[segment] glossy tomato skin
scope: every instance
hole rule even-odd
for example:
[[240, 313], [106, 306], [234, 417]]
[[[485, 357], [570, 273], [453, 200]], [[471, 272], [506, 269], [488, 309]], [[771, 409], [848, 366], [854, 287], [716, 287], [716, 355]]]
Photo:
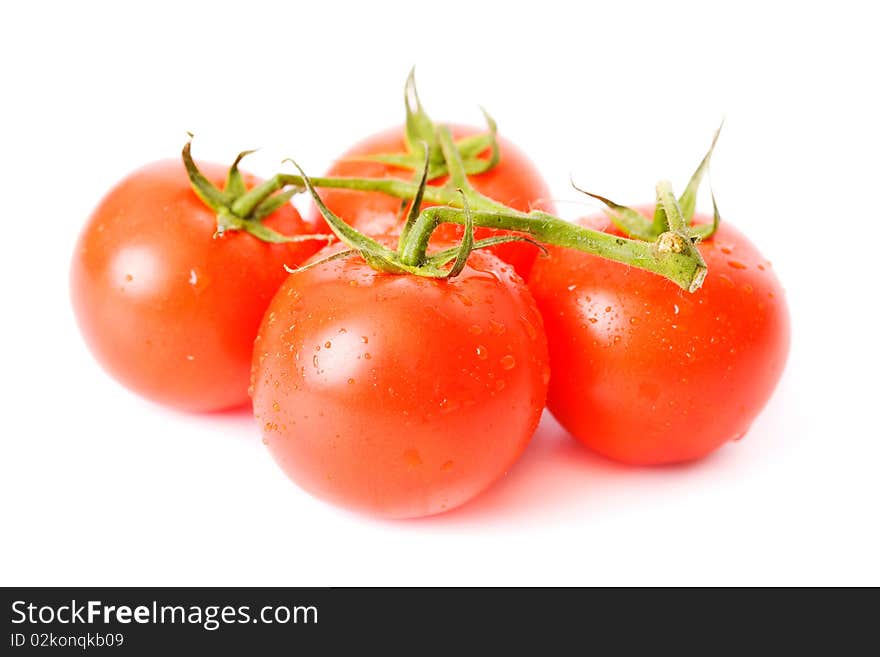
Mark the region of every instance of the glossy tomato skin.
[[474, 253], [460, 277], [448, 282], [410, 276], [379, 273], [355, 256], [292, 274], [271, 303], [255, 343], [253, 377], [254, 410], [270, 452], [289, 477], [314, 496], [347, 508], [390, 518], [411, 518], [439, 513], [463, 504], [500, 478], [523, 451], [535, 429], [545, 401], [549, 371], [542, 322], [528, 289], [511, 268], [489, 253]]
[[[534, 165], [516, 145], [498, 136], [500, 160], [494, 167], [486, 172], [469, 178], [475, 189], [484, 195], [520, 211], [527, 212], [533, 209], [555, 212], [549, 188]], [[320, 194], [326, 205], [349, 224], [370, 235], [390, 234], [399, 229], [400, 200], [377, 192], [366, 193], [348, 190], [322, 189]], [[380, 163], [356, 161], [347, 158], [389, 152], [407, 152], [403, 127], [397, 127], [370, 136], [347, 151], [331, 166], [326, 176], [412, 179], [413, 171]], [[534, 246], [523, 243], [507, 243], [489, 249], [504, 261], [510, 263], [523, 278], [527, 278], [538, 252]], [[457, 225], [443, 224], [435, 232], [435, 240], [447, 242], [461, 239], [462, 229]], [[455, 139], [484, 132], [476, 128], [463, 126], [449, 126]], [[499, 233], [488, 228], [477, 228], [474, 234], [478, 240]], [[323, 220], [314, 208], [310, 219], [317, 226], [323, 226]], [[446, 177], [431, 181], [431, 185], [440, 185], [446, 182]]]
[[[216, 216], [192, 191], [181, 161], [170, 160], [153, 163], [132, 173], [113, 188], [94, 210], [76, 244], [71, 270], [71, 294], [74, 311], [85, 340], [99, 362], [126, 387], [155, 402], [188, 411], [214, 411], [246, 404], [253, 341], [267, 304], [287, 276], [283, 264], [298, 265], [322, 245], [318, 241], [273, 246], [242, 232], [228, 232], [217, 240], [212, 237], [216, 229]], [[265, 224], [285, 234], [305, 233], [305, 224], [291, 205], [268, 217]], [[216, 165], [202, 165], [202, 172], [217, 185], [223, 182], [226, 170]], [[246, 176], [249, 187], [258, 181]]]
[[[665, 279], [640, 270], [575, 251], [552, 248], [551, 257], [537, 261], [529, 283], [544, 318], [550, 353], [552, 374], [547, 407], [567, 430], [590, 448], [613, 459], [627, 463], [649, 465], [689, 461], [706, 455], [726, 442], [741, 438], [769, 399], [783, 371], [789, 347], [789, 317], [783, 290], [769, 263], [742, 234], [725, 222], [713, 237], [698, 246], [710, 269], [702, 288], [690, 295]], [[615, 233], [604, 217], [581, 221], [586, 225]]]

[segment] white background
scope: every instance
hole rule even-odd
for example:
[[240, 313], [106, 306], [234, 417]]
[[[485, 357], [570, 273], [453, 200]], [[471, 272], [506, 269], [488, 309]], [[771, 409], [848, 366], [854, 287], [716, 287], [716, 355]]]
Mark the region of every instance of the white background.
[[[441, 2], [419, 11], [416, 3], [12, 3], [0, 24], [3, 245], [0, 256], [3, 399], [0, 469], [0, 583], [7, 585], [669, 584], [880, 584], [878, 525], [880, 439], [876, 419], [878, 260], [878, 41], [870, 3], [602, 3], [544, 2], [536, 3]], [[401, 86], [412, 64], [417, 65], [422, 99], [435, 119], [479, 122], [478, 103], [491, 109], [503, 134], [520, 144], [540, 166], [569, 217], [596, 210], [568, 188], [568, 177], [626, 203], [651, 202], [655, 180], [667, 176], [681, 189], [723, 115], [728, 120], [714, 159], [713, 180], [724, 217], [747, 232], [771, 260], [787, 289], [793, 317], [793, 347], [784, 380], [747, 437], [695, 465], [660, 469], [626, 469], [588, 453], [546, 417], [529, 450], [502, 483], [459, 511], [427, 520], [389, 523], [352, 515], [313, 500], [286, 479], [260, 443], [257, 427], [246, 412], [204, 417], [166, 412], [124, 391], [100, 370], [80, 340], [67, 298], [69, 260], [77, 232], [103, 193], [126, 172], [156, 158], [177, 157], [187, 129], [197, 133], [196, 156], [226, 162], [241, 148], [262, 146], [249, 168], [267, 176], [289, 155], [317, 174], [352, 141], [402, 120]]]

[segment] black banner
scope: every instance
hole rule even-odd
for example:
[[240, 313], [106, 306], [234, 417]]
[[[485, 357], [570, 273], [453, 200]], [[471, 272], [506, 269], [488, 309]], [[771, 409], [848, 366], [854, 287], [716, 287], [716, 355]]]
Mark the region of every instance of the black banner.
[[[423, 589], [215, 588], [8, 588], [2, 590], [5, 629], [2, 654], [57, 652], [76, 654], [209, 654], [289, 654], [308, 649], [313, 654], [351, 654], [352, 647], [413, 655], [445, 649], [452, 654], [472, 654], [475, 640], [498, 651], [501, 647], [522, 648], [522, 641], [537, 642], [548, 655], [612, 646], [617, 650], [651, 647], [754, 648], [756, 635], [765, 649], [774, 638], [781, 648], [809, 637], [820, 645], [818, 632], [830, 626], [833, 605], [783, 591], [746, 592], [579, 589]], [[867, 609], [848, 617], [848, 631], [827, 645], [838, 649], [870, 626]]]

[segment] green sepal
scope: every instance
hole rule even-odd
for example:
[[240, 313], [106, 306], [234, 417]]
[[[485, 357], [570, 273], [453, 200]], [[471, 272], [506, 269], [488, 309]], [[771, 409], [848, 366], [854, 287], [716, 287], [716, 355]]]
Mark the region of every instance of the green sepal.
[[447, 273], [446, 278], [453, 278], [457, 276], [462, 272], [473, 249], [474, 243], [474, 228], [473, 219], [467, 199], [467, 197], [462, 190], [458, 190], [461, 195], [465, 222], [464, 233], [455, 258], [451, 268]]
[[429, 174], [430, 164], [429, 160], [430, 156], [430, 148], [426, 142], [422, 143], [424, 153], [423, 158], [423, 167], [416, 194], [412, 200], [407, 218], [402, 228], [398, 246], [398, 253], [401, 252], [417, 219], [421, 209], [421, 206]]
[[[497, 245], [514, 242], [522, 242], [530, 244], [540, 249], [544, 255], [548, 255], [548, 250], [543, 244], [525, 236], [517, 235], [503, 235], [501, 236], [495, 236], [474, 241], [471, 252], [478, 250], [492, 247]], [[431, 266], [442, 267], [455, 259], [461, 248], [457, 246], [440, 251], [433, 254], [428, 257], [427, 261]]]
[[690, 233], [691, 237], [700, 240], [705, 240], [712, 236], [717, 230], [720, 224], [721, 219], [712, 187], [710, 181], [710, 192], [713, 208], [713, 223], [694, 226], [690, 227]]
[[322, 216], [335, 235], [345, 244], [360, 254], [374, 268], [394, 273], [401, 273], [408, 270], [395, 261], [395, 252], [350, 226], [333, 213], [325, 204], [314, 187], [310, 179], [296, 161], [288, 159], [296, 168], [299, 172], [303, 182]]
[[185, 144], [182, 151], [182, 159], [193, 190], [202, 201], [214, 211], [219, 213], [231, 203], [231, 199], [228, 194], [220, 190], [209, 181], [199, 170], [195, 164], [191, 154], [191, 144], [193, 135], [188, 133], [190, 138]]
[[[400, 168], [419, 170], [422, 165], [422, 158], [415, 153], [420, 142], [428, 145], [430, 167], [428, 173], [428, 180], [433, 180], [447, 174], [446, 162], [438, 143], [436, 126], [427, 114], [421, 104], [416, 87], [413, 68], [408, 76], [404, 92], [406, 111], [405, 140], [407, 149], [407, 153], [381, 153], [353, 156], [345, 159], [349, 161], [376, 162]], [[494, 167], [500, 161], [500, 150], [497, 140], [497, 124], [491, 115], [481, 107], [487, 126], [486, 133], [463, 138], [455, 143], [463, 163], [463, 167], [467, 175], [479, 175]], [[490, 149], [490, 155], [487, 159], [478, 156]]]
[[191, 147], [193, 135], [189, 133], [189, 138], [182, 150], [183, 163], [194, 192], [216, 215], [217, 220], [215, 238], [229, 231], [244, 231], [266, 243], [291, 243], [319, 239], [326, 240], [328, 235], [284, 235], [264, 225], [263, 220], [289, 202], [290, 198], [303, 188], [294, 186], [277, 194], [268, 196], [260, 202], [245, 216], [238, 215], [233, 209], [235, 202], [248, 194], [247, 188], [242, 175], [238, 167], [242, 159], [255, 151], [249, 150], [240, 152], [229, 169], [224, 189], [220, 190], [207, 179], [200, 171], [192, 158]]
[[293, 196], [304, 189], [297, 187], [293, 187], [268, 198], [263, 201], [255, 208], [251, 214], [252, 220], [257, 222], [261, 221], [288, 203]]
[[325, 234], [304, 234], [289, 236], [278, 232], [266, 226], [262, 222], [251, 220], [244, 220], [238, 229], [248, 233], [264, 242], [276, 244], [287, 243], [294, 243], [317, 240], [332, 241], [332, 236]]
[[712, 155], [720, 134], [723, 124], [723, 120], [714, 134], [710, 147], [691, 177], [685, 190], [679, 198], [679, 203], [685, 222], [689, 223], [693, 217], [695, 211], [697, 194], [703, 177], [709, 168]]
[[[488, 132], [463, 138], [455, 142], [465, 172], [468, 176], [481, 174], [496, 166], [500, 159], [500, 150], [497, 140], [497, 125], [493, 118], [481, 107], [487, 122]], [[355, 156], [345, 159], [350, 161], [376, 162], [404, 169], [419, 170], [423, 164], [423, 159], [412, 152], [407, 153], [380, 153]], [[447, 175], [448, 169], [442, 152], [436, 145], [429, 147], [429, 158], [428, 181]], [[488, 149], [490, 153], [488, 158], [478, 157]]]
[[243, 158], [255, 152], [255, 150], [246, 150], [239, 153], [230, 167], [228, 171], [224, 192], [228, 195], [236, 198], [246, 193], [247, 188], [238, 166]]
[[406, 122], [405, 137], [409, 153], [413, 153], [420, 141], [427, 143], [430, 149], [436, 148], [436, 142], [434, 124], [425, 111], [420, 101], [415, 81], [415, 68], [413, 67], [410, 71], [405, 84], [404, 93], [404, 99], [406, 110]]
[[299, 267], [290, 267], [285, 264], [284, 268], [288, 273], [292, 274], [305, 271], [322, 265], [357, 253], [357, 251], [349, 249], [332, 254], [328, 256]]
[[[661, 219], [663, 223], [662, 228], [662, 232], [670, 230], [683, 234], [688, 234], [688, 226], [677, 200], [673, 193], [670, 181], [660, 181], [656, 186], [656, 203], [655, 208], [662, 209]], [[658, 215], [655, 209], [655, 220]]]
[[467, 174], [460, 154], [451, 135], [449, 128], [444, 125], [437, 128], [437, 136], [440, 148], [446, 163], [450, 182], [458, 191], [472, 191], [472, 187], [467, 178]]
[[634, 209], [619, 204], [603, 196], [588, 191], [579, 187], [572, 180], [571, 185], [578, 191], [603, 203], [606, 207], [606, 214], [615, 226], [623, 232], [628, 237], [645, 241], [652, 241], [657, 237], [651, 223], [642, 215]]
[[[477, 175], [489, 170], [496, 166], [500, 160], [500, 150], [497, 140], [497, 124], [494, 119], [484, 108], [480, 107], [487, 124], [488, 132], [483, 134], [465, 138], [455, 143], [464, 164], [465, 170], [468, 175]], [[490, 149], [490, 157], [485, 159], [479, 157], [487, 148]]]

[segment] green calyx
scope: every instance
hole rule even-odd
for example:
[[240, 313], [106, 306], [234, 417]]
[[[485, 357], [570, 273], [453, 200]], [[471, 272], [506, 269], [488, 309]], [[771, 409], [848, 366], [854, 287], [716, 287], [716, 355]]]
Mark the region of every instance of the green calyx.
[[[655, 273], [692, 293], [701, 286], [708, 268], [695, 244], [712, 235], [720, 219], [713, 195], [714, 221], [710, 226], [691, 226], [699, 184], [708, 169], [716, 138], [692, 177], [683, 195], [676, 199], [668, 182], [657, 185], [657, 209], [652, 220], [596, 194], [589, 194], [606, 204], [612, 219], [626, 235], [622, 237], [572, 223], [542, 211], [520, 212], [477, 192], [468, 178], [494, 165], [498, 158], [494, 121], [488, 134], [456, 141], [446, 126], [435, 126], [420, 104], [411, 73], [406, 86], [407, 116], [406, 138], [408, 153], [372, 156], [383, 161], [414, 169], [414, 177], [409, 180], [394, 178], [308, 177], [297, 164], [298, 174], [280, 173], [243, 194], [232, 173], [223, 192], [203, 183], [192, 165], [186, 165], [195, 189], [207, 204], [218, 210], [218, 227], [262, 217], [269, 202], [307, 189], [334, 235], [349, 248], [306, 266], [313, 267], [328, 261], [357, 254], [377, 270], [395, 274], [408, 274], [436, 278], [451, 278], [461, 273], [472, 251], [509, 242], [526, 242], [543, 249], [545, 244], [569, 248]], [[324, 204], [315, 188], [377, 192], [401, 199], [402, 232], [395, 249], [356, 231]], [[434, 230], [443, 222], [463, 225], [463, 238], [457, 246], [428, 254], [428, 246]], [[474, 236], [475, 227], [490, 228], [501, 233], [478, 241]], [[449, 177], [442, 185], [427, 185], [437, 175]], [[476, 157], [491, 148], [493, 156], [488, 159]], [[189, 156], [188, 144], [184, 149], [185, 163]], [[436, 206], [423, 209], [422, 202]]]
[[229, 168], [223, 190], [212, 183], [200, 172], [191, 155], [192, 133], [182, 151], [182, 159], [193, 190], [204, 203], [216, 213], [217, 221], [215, 237], [220, 237], [229, 231], [244, 231], [265, 242], [272, 243], [288, 243], [312, 240], [328, 240], [329, 235], [300, 235], [290, 236], [284, 235], [265, 225], [263, 221], [276, 211], [288, 203], [292, 196], [301, 191], [303, 187], [291, 186], [266, 196], [243, 212], [236, 208], [236, 202], [247, 196], [248, 191], [239, 167], [241, 160], [255, 151], [249, 150], [240, 152]]
[[[692, 221], [696, 205], [696, 199], [703, 177], [708, 174], [712, 155], [724, 123], [714, 133], [710, 147], [691, 177], [685, 190], [678, 199], [673, 195], [671, 183], [662, 180], [657, 186], [655, 211], [651, 221], [633, 209], [616, 203], [607, 198], [580, 188], [572, 182], [572, 186], [579, 191], [603, 203], [606, 207], [606, 213], [613, 223], [628, 237], [646, 241], [654, 241], [669, 232], [688, 238], [692, 243], [711, 237], [718, 228], [721, 219], [710, 180], [710, 191], [713, 207], [713, 223], [704, 225], [693, 225]], [[665, 242], [669, 244], [671, 238], [667, 237]]]
[[474, 240], [474, 222], [468, 199], [468, 193], [461, 189], [455, 190], [460, 198], [464, 234], [459, 245], [428, 255], [427, 248], [430, 236], [437, 224], [429, 225], [419, 221], [422, 216], [421, 205], [426, 190], [430, 166], [428, 145], [423, 143], [423, 160], [419, 182], [413, 193], [411, 206], [396, 249], [392, 249], [354, 229], [331, 211], [319, 196], [312, 181], [295, 161], [289, 160], [299, 171], [301, 181], [311, 196], [319, 211], [336, 237], [350, 248], [291, 271], [300, 271], [357, 253], [375, 269], [394, 274], [406, 273], [423, 277], [450, 279], [459, 275], [464, 269], [471, 253], [476, 250], [514, 241], [525, 241], [543, 247], [527, 237], [516, 235], [499, 236], [480, 240]]
[[[299, 174], [277, 174], [239, 199], [233, 207], [246, 209], [259, 206], [265, 198], [287, 187], [307, 188], [334, 234], [350, 247], [349, 251], [334, 258], [358, 252], [376, 269], [393, 273], [407, 273], [446, 279], [455, 269], [444, 268], [453, 260], [461, 261], [461, 254], [507, 242], [522, 241], [538, 245], [555, 245], [578, 250], [649, 271], [667, 278], [683, 289], [693, 292], [701, 286], [707, 271], [705, 262], [696, 248], [693, 236], [669, 229], [649, 240], [647, 231], [642, 239], [621, 237], [575, 224], [541, 211], [519, 212], [477, 192], [470, 183], [461, 156], [448, 128], [441, 126], [436, 129], [436, 139], [446, 164], [449, 180], [440, 186], [426, 185], [430, 164], [423, 145], [423, 164], [419, 182], [388, 178], [308, 177], [300, 169]], [[314, 188], [344, 189], [380, 193], [412, 202], [396, 249], [391, 249], [361, 234], [331, 212], [319, 198]], [[458, 247], [428, 255], [427, 250], [432, 233], [442, 223], [453, 223], [465, 226], [465, 239]], [[470, 243], [467, 237], [469, 224], [509, 233]], [[439, 206], [421, 209], [422, 200]]]
[[[427, 178], [429, 181], [447, 175], [448, 171], [445, 159], [436, 136], [436, 126], [422, 106], [416, 86], [413, 68], [408, 75], [404, 89], [404, 100], [406, 112], [405, 137], [407, 153], [383, 153], [350, 157], [351, 161], [372, 161], [412, 170], [418, 175], [423, 166], [422, 145], [427, 144], [429, 151], [429, 165]], [[487, 133], [462, 138], [455, 143], [467, 175], [478, 175], [494, 167], [499, 161], [500, 153], [497, 141], [497, 126], [494, 120], [485, 109], [480, 107], [487, 125]], [[488, 149], [490, 157], [481, 157]]]

